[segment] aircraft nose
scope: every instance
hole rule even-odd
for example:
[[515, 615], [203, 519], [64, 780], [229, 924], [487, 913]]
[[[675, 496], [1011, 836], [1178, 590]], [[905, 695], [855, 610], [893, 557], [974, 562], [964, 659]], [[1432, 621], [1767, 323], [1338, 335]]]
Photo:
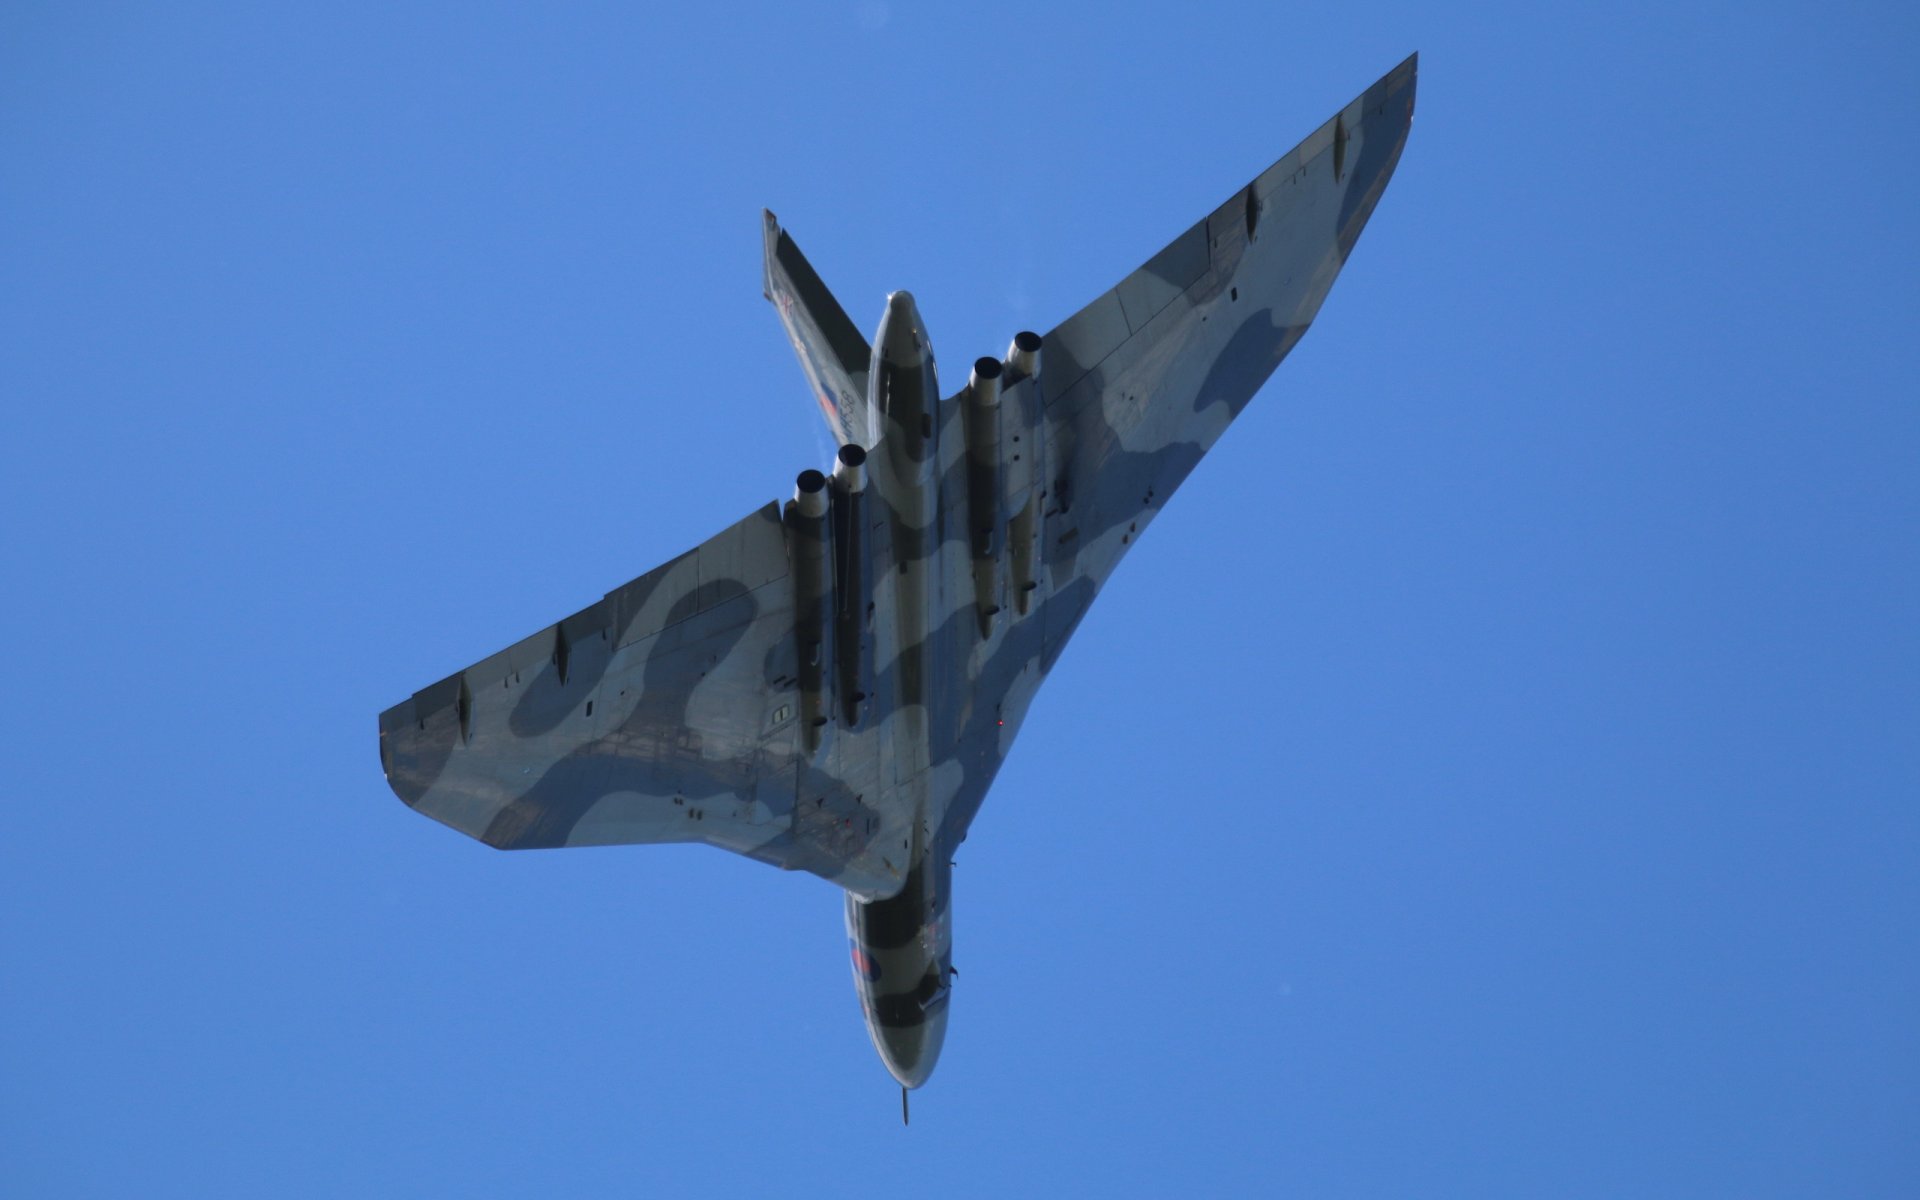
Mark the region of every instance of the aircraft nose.
[[943, 1006], [926, 1014], [924, 1021], [908, 1026], [878, 1026], [875, 1040], [883, 1062], [890, 1074], [905, 1088], [912, 1089], [922, 1086], [931, 1075], [939, 1056], [944, 1040], [947, 1016]]

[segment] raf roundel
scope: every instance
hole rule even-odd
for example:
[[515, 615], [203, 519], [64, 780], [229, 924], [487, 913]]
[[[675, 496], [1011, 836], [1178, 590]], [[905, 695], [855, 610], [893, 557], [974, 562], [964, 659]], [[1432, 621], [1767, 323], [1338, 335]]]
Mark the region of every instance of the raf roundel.
[[851, 958], [854, 970], [857, 976], [869, 983], [878, 982], [882, 972], [879, 963], [857, 943], [850, 941]]

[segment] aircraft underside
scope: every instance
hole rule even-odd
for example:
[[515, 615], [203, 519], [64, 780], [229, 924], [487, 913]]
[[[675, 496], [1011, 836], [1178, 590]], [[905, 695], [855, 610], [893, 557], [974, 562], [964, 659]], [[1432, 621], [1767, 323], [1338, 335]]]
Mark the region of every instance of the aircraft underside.
[[903, 1088], [924, 1084], [941, 1051], [952, 987], [950, 863], [1047, 673], [1114, 567], [1311, 323], [1392, 173], [1411, 124], [1416, 60], [1410, 58], [1127, 278], [1044, 336], [1022, 331], [1003, 356], [976, 359], [963, 386], [942, 400], [932, 345], [910, 294], [894, 292], [869, 345], [771, 214], [765, 214], [766, 285], [840, 450], [830, 470], [801, 472], [791, 501], [765, 507], [686, 554], [617, 589], [592, 606], [407, 699], [381, 716], [381, 759], [392, 788], [411, 807], [501, 849], [699, 840], [842, 886], [855, 982], [877, 1052]]

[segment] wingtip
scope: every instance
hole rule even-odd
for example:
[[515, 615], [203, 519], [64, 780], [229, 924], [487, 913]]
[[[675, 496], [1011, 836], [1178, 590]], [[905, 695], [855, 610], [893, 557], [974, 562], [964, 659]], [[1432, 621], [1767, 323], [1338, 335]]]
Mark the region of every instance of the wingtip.
[[773, 273], [773, 260], [782, 230], [777, 217], [770, 208], [762, 208], [763, 225], [763, 297], [770, 302], [774, 302]]
[[1368, 91], [1368, 95], [1382, 97], [1405, 92], [1407, 101], [1405, 115], [1407, 119], [1411, 119], [1417, 80], [1419, 54], [1416, 50], [1386, 74]]
[[1381, 82], [1391, 88], [1404, 85], [1418, 75], [1419, 53], [1415, 50], [1385, 75]]

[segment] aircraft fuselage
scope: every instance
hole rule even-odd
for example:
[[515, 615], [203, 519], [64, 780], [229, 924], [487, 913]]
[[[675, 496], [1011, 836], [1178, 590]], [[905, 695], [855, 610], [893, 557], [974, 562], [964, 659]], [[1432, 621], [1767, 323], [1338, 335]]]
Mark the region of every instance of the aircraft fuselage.
[[906, 1088], [917, 1088], [929, 1078], [944, 1042], [952, 965], [950, 913], [951, 864], [947, 852], [931, 841], [916, 847], [917, 857], [900, 892], [886, 899], [866, 902], [848, 892], [845, 912], [856, 986], [871, 1039], [887, 1070]]
[[944, 1038], [951, 953], [949, 910], [950, 859], [934, 842], [926, 794], [938, 659], [933, 645], [934, 615], [939, 587], [939, 387], [932, 345], [910, 293], [892, 292], [873, 344], [869, 383], [869, 423], [879, 437], [868, 459], [891, 547], [882, 590], [891, 593], [890, 643], [878, 652], [896, 668], [885, 675], [897, 694], [882, 699], [896, 717], [883, 752], [892, 762], [882, 765], [887, 807], [911, 813], [910, 866], [902, 888], [890, 898], [868, 901], [848, 892], [845, 910], [856, 984], [871, 1037], [887, 1069], [906, 1088], [918, 1087], [930, 1074]]

